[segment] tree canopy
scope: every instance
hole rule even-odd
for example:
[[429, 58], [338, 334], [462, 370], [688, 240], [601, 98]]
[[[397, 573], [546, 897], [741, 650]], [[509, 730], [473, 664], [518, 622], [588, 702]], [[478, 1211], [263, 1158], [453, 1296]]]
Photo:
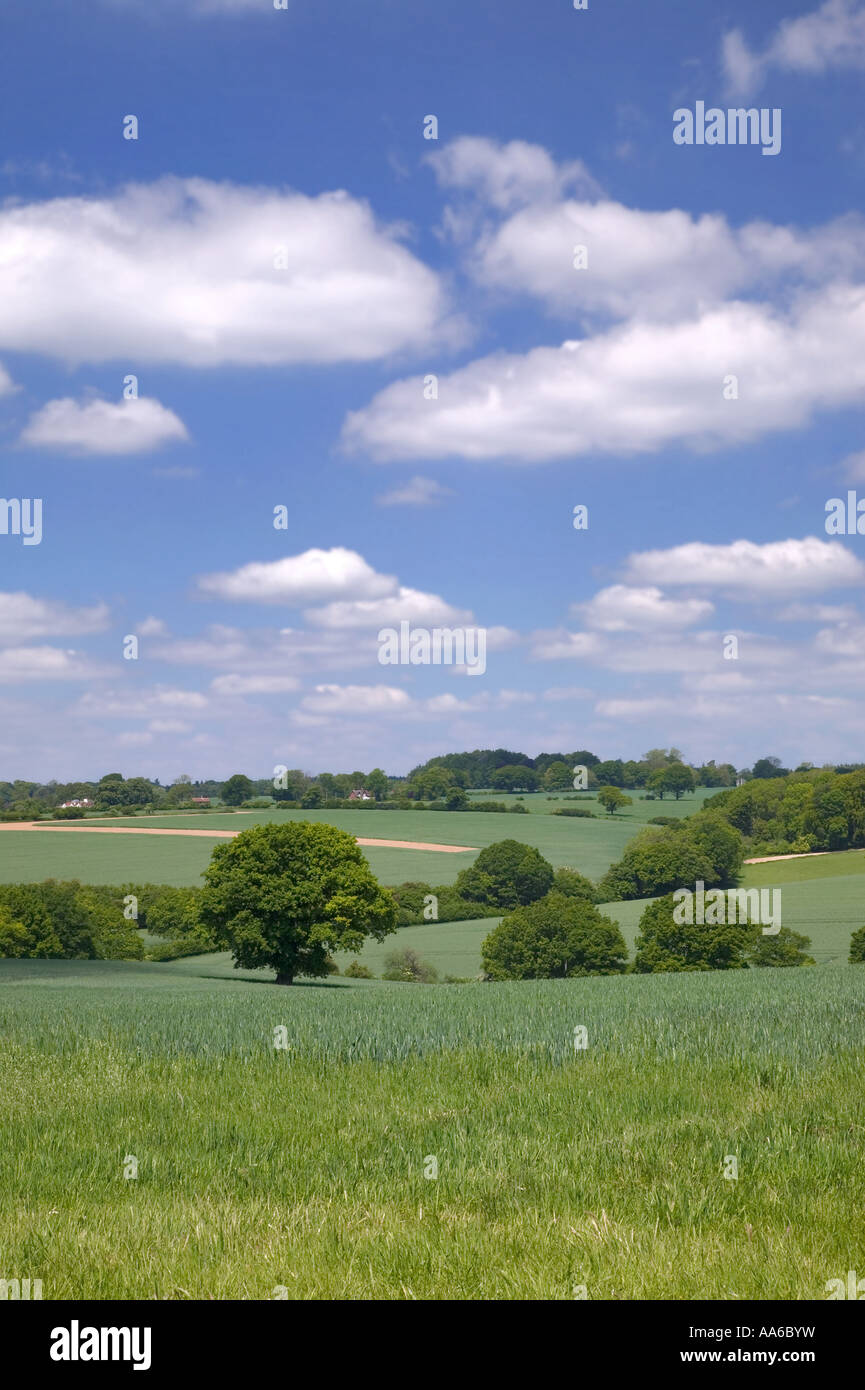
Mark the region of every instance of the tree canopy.
[[279, 984], [291, 984], [298, 975], [320, 977], [330, 973], [329, 952], [336, 950], [360, 951], [367, 935], [380, 941], [396, 928], [397, 905], [392, 895], [380, 887], [353, 836], [328, 824], [300, 822], [266, 824], [252, 828], [214, 849], [198, 910], [199, 920], [214, 937], [232, 951], [236, 968], [273, 968]]
[[619, 973], [625, 971], [627, 952], [625, 943], [617, 924], [601, 915], [592, 903], [553, 891], [528, 906], [522, 907], [505, 917], [482, 943], [483, 970], [494, 980], [548, 979]]
[[507, 909], [525, 905], [541, 897], [551, 889], [554, 875], [553, 868], [538, 850], [509, 838], [493, 844], [482, 850], [473, 864], [459, 874], [456, 881], [456, 890], [461, 897]]

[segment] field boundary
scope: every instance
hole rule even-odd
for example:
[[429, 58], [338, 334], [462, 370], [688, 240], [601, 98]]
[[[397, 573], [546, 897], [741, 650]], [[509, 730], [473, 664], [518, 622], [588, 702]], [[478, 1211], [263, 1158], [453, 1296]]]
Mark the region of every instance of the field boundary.
[[[234, 838], [243, 831], [236, 830], [148, 827], [93, 826], [85, 824], [60, 825], [37, 822], [1, 822], [0, 830], [42, 831], [64, 833], [116, 834], [137, 835], [222, 838]], [[355, 837], [359, 846], [428, 851], [438, 853], [475, 853], [479, 846], [448, 845], [437, 843]]]

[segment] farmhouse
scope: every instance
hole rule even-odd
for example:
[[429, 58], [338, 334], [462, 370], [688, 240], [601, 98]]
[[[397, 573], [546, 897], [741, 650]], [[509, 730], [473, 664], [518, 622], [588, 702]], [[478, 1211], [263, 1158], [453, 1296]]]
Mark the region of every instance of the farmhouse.
[[364, 789], [355, 789], [351, 791], [348, 799], [352, 801], [358, 801], [356, 800], [366, 801], [373, 800], [373, 794]]
[[196, 796], [191, 798], [192, 803], [198, 806], [210, 806], [210, 798], [207, 796]]
[[88, 798], [77, 798], [66, 801], [61, 804], [61, 809], [74, 808], [80, 808], [85, 809], [93, 806], [93, 801]]

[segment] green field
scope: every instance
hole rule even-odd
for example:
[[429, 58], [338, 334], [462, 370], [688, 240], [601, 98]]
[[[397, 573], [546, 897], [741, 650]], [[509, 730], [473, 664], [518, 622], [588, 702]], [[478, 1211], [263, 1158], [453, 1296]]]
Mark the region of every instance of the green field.
[[[178, 886], [199, 884], [215, 846], [226, 840], [191, 837], [122, 835], [41, 830], [29, 831], [5, 830], [0, 833], [0, 882], [36, 881], [51, 877], [95, 883], [156, 882]], [[364, 847], [363, 851], [379, 881], [389, 886], [409, 880], [420, 880], [439, 884], [452, 883], [460, 869], [473, 861], [474, 855]], [[232, 828], [245, 828], [245, 823], [234, 820]]]
[[[865, 1039], [865, 970], [845, 965], [851, 931], [865, 922], [865, 854], [852, 852], [746, 867], [742, 886], [782, 888], [784, 924], [809, 935], [820, 968], [426, 987], [333, 977], [280, 990], [269, 972], [235, 971], [226, 953], [164, 963], [0, 960], [0, 1273], [42, 1279], [44, 1298], [273, 1298], [281, 1288], [297, 1299], [571, 1299], [582, 1284], [589, 1299], [805, 1299], [825, 1297], [825, 1282], [865, 1265], [862, 1050]], [[75, 877], [92, 882], [197, 882], [217, 840], [12, 830], [0, 832], [0, 879]], [[639, 826], [631, 822], [419, 812], [293, 813], [292, 819], [329, 819], [362, 836], [483, 845], [508, 836], [535, 844], [552, 860], [599, 874]], [[359, 954], [377, 977], [394, 947], [413, 946], [444, 975], [473, 978], [480, 969], [480, 944], [498, 919], [408, 927]], [[365, 849], [380, 880], [449, 882], [474, 856]], [[267, 814], [139, 818], [129, 823], [238, 828], [276, 817]], [[608, 904], [602, 910], [620, 922], [630, 950], [645, 901]], [[726, 1155], [739, 1159], [738, 1180], [722, 1176]], [[588, 1029], [588, 1048], [574, 1052], [574, 1028]], [[287, 1050], [272, 1047], [276, 1027], [287, 1029]], [[123, 1178], [130, 1155], [138, 1160], [138, 1178]], [[424, 1177], [434, 1156], [439, 1177]]]
[[[865, 1017], [861, 972], [855, 969], [745, 972], [521, 984], [426, 987], [339, 981], [283, 989], [238, 978], [206, 978], [212, 960], [156, 966], [101, 962], [0, 962], [0, 1119], [3, 1276], [42, 1278], [45, 1298], [270, 1298], [282, 1286], [291, 1298], [571, 1298], [582, 1283], [590, 1299], [823, 1298], [825, 1281], [865, 1265], [865, 1185], [861, 1064]], [[574, 1026], [588, 1028], [588, 1049], [573, 1051]], [[273, 1028], [287, 1028], [288, 1051], [273, 1050]], [[728, 1154], [738, 1156], [738, 1181], [722, 1177]], [[138, 1180], [123, 1179], [128, 1155], [138, 1158]], [[438, 1162], [437, 1180], [423, 1177], [432, 1155]]]
[[[692, 814], [705, 799], [696, 793], [678, 802], [638, 802], [613, 818], [601, 812], [593, 798], [591, 804], [600, 813], [598, 819], [561, 818], [539, 813], [520, 817], [504, 813], [453, 813], [437, 811], [279, 811], [194, 813], [110, 819], [103, 824], [115, 827], [242, 830], [254, 825], [287, 820], [325, 821], [359, 837], [474, 846], [478, 849], [508, 837], [537, 847], [555, 867], [572, 867], [598, 880], [651, 815]], [[84, 832], [2, 830], [0, 834], [0, 882], [74, 876], [90, 883], [152, 881], [178, 885], [198, 883], [216, 842], [196, 837], [89, 835]], [[451, 883], [474, 856], [364, 847], [364, 852], [379, 880], [388, 885], [418, 879], [440, 885]], [[578, 803], [541, 801], [549, 809]]]

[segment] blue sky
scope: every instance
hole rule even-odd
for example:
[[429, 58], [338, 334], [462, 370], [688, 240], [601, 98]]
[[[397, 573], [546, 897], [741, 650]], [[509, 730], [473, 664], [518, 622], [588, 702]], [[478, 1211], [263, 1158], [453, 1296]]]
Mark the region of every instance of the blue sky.
[[[589, 9], [488, 0], [420, 7], [393, 0], [273, 8], [272, 0], [7, 2], [0, 24], [0, 462], [5, 499], [42, 499], [42, 542], [0, 533], [0, 777], [270, 774], [274, 765], [401, 772], [437, 752], [500, 744], [529, 752], [588, 747], [607, 757], [675, 744], [692, 760], [861, 760], [864, 537], [826, 535], [826, 500], [865, 488], [865, 238], [860, 210], [865, 179], [865, 4], [850, 0], [695, 6], [688, 0], [589, 0]], [[489, 635], [486, 672], [379, 664], [377, 633], [404, 618], [415, 626], [483, 626]], [[705, 106], [780, 109], [783, 146], [773, 158], [754, 145], [675, 145], [673, 111]], [[588, 506], [588, 529], [573, 529], [574, 505]], [[122, 656], [127, 635], [139, 635], [138, 659]], [[423, 399], [428, 375], [437, 376], [438, 399]], [[123, 398], [128, 375], [138, 378], [138, 399]], [[139, 138], [122, 138], [130, 114]]]

